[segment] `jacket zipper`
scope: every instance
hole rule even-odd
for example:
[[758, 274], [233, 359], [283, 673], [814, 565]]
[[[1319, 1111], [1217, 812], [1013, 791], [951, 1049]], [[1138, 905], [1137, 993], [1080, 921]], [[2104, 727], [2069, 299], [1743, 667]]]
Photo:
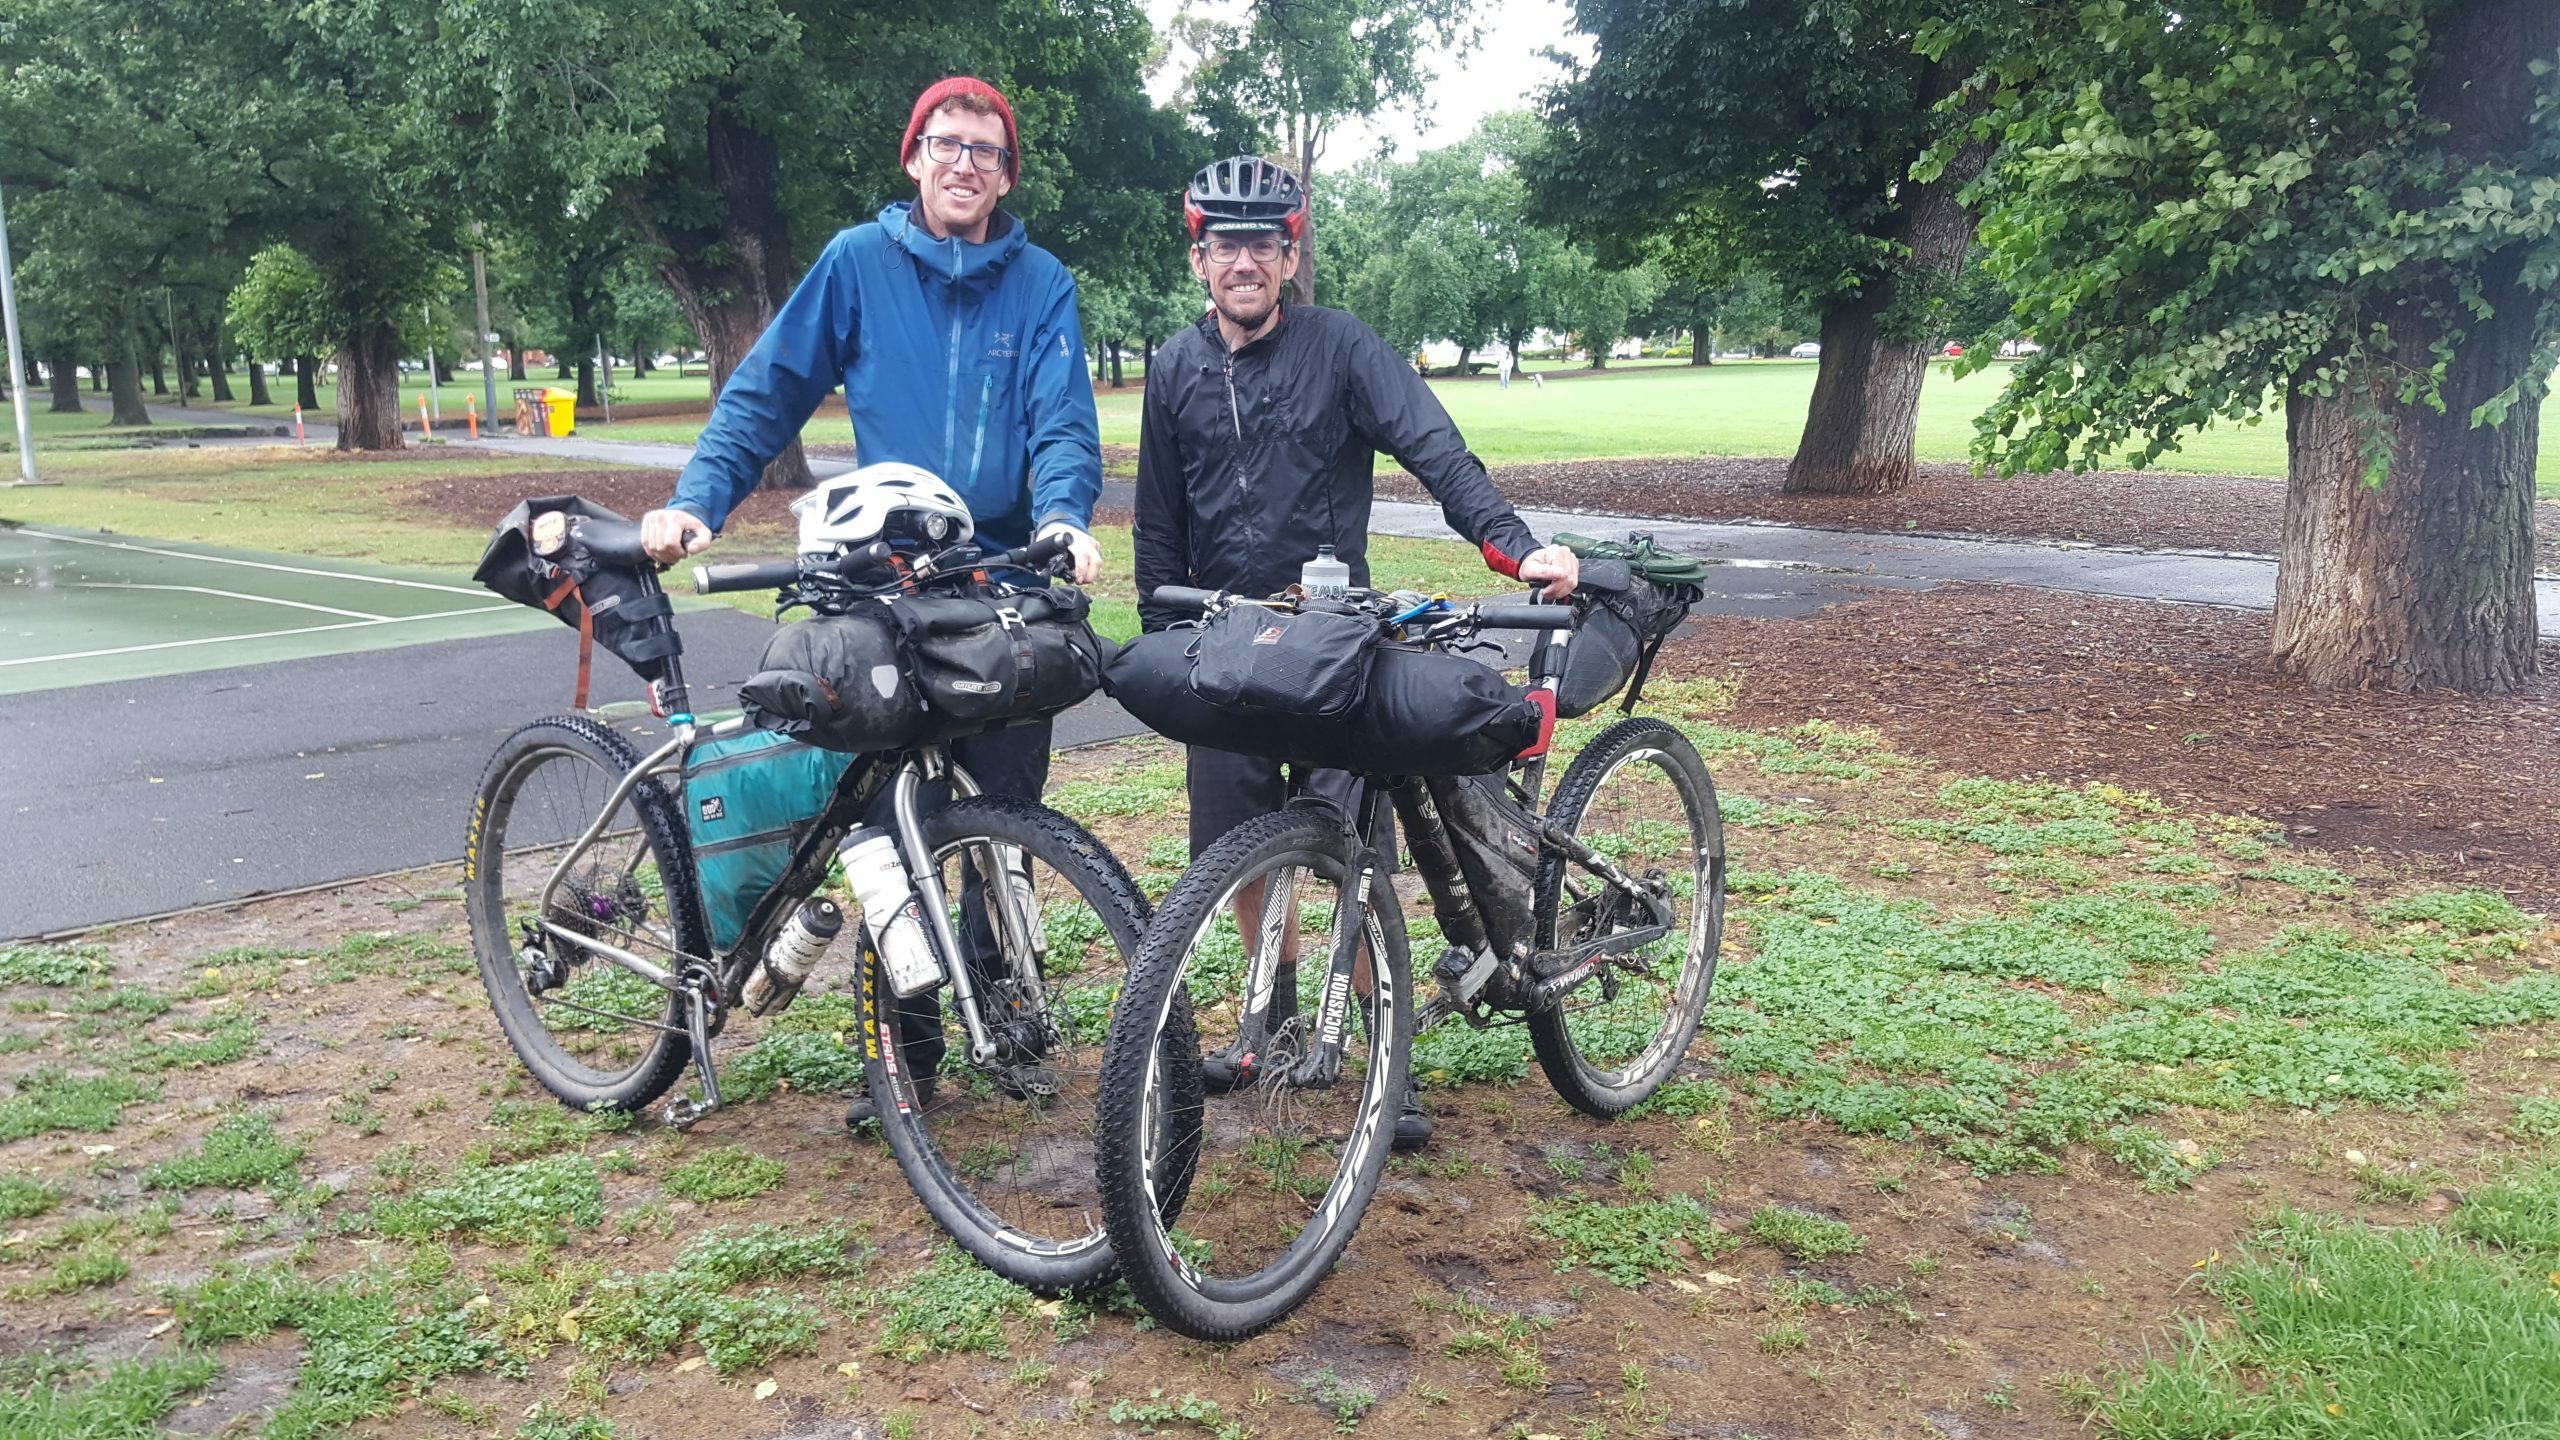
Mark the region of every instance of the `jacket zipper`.
[[969, 475], [970, 484], [973, 488], [978, 480], [985, 436], [992, 403], [993, 378], [991, 374], [983, 378], [981, 401]]
[[1236, 438], [1240, 445], [1244, 439], [1241, 424], [1237, 393], [1235, 386], [1234, 356], [1232, 350], [1226, 355], [1224, 371], [1226, 387]]
[[956, 431], [962, 323], [960, 283], [962, 264], [959, 242], [951, 242], [953, 256], [950, 331], [948, 346], [947, 396], [944, 468], [946, 475], [956, 471]]

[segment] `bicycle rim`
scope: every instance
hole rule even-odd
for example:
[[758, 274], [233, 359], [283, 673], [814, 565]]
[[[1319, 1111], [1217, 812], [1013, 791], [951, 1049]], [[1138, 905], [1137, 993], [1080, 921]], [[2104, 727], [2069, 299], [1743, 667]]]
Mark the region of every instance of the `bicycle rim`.
[[623, 775], [616, 748], [599, 742], [583, 722], [546, 726], [501, 751], [477, 801], [467, 894], [482, 974], [511, 1043], [546, 1087], [574, 1105], [635, 1107], [656, 1098], [680, 1067], [690, 1047], [671, 1030], [682, 1022], [674, 994], [549, 928], [618, 949], [672, 973], [685, 963], [688, 942], [699, 945], [690, 863], [677, 852], [673, 805], [654, 782], [644, 782], [620, 803], [596, 839], [569, 859], [547, 907], [540, 903], [545, 884], [601, 813]]
[[[1222, 841], [1166, 897], [1136, 967], [1147, 986], [1128, 1011], [1127, 1024], [1163, 1028], [1180, 1000], [1190, 1002], [1200, 1054], [1250, 1058], [1249, 1083], [1188, 1102], [1171, 1067], [1184, 1062], [1165, 1044], [1113, 1049], [1115, 1072], [1124, 1053], [1137, 1068], [1136, 1133], [1153, 1137], [1136, 1181], [1152, 1202], [1170, 1174], [1187, 1177], [1190, 1191], [1176, 1223], [1159, 1203], [1146, 1206], [1142, 1256], [1122, 1255], [1131, 1283], [1162, 1323], [1195, 1338], [1230, 1339], [1276, 1324], [1321, 1282], [1355, 1230], [1383, 1165], [1404, 1073], [1410, 1018], [1402, 927], [1391, 888], [1374, 880], [1365, 941], [1378, 962], [1370, 1003], [1353, 997], [1341, 1072], [1327, 1088], [1300, 1084], [1291, 1073], [1308, 1050], [1340, 926], [1359, 924], [1336, 824], [1297, 815], [1269, 816], [1229, 838], [1246, 842], [1221, 860]], [[1260, 984], [1277, 1002], [1263, 1029], [1247, 1034], [1248, 990]], [[1251, 914], [1252, 945], [1238, 933], [1238, 898], [1259, 888], [1261, 903]], [[1197, 1126], [1183, 1125], [1185, 1103], [1197, 1103]]]
[[[1565, 997], [1555, 1011], [1531, 1017], [1542, 1063], [1560, 1094], [1585, 1111], [1612, 1115], [1643, 1099], [1675, 1070], [1696, 1029], [1714, 973], [1721, 931], [1725, 856], [1712, 784], [1685, 738], [1652, 720], [1627, 722], [1602, 733], [1558, 787], [1556, 821], [1667, 904], [1670, 921], [1658, 938], [1600, 959], [1595, 975]], [[1542, 874], [1538, 905], [1541, 947], [1566, 949], [1653, 926], [1654, 921], [1581, 866], [1551, 858]]]
[[1100, 1279], [1110, 1264], [1094, 1166], [1095, 1108], [1104, 1038], [1144, 921], [1143, 900], [1116, 862], [1072, 820], [1022, 802], [984, 799], [959, 803], [926, 822], [926, 834], [953, 931], [970, 954], [978, 1004], [999, 1053], [987, 1064], [970, 1061], [970, 1038], [947, 986], [907, 1002], [896, 1001], [874, 967], [869, 1052], [882, 1055], [896, 1034], [904, 1064], [872, 1070], [888, 1084], [884, 1125], [911, 1181], [942, 1223], [979, 1258], [1021, 1283], [1052, 1290]]

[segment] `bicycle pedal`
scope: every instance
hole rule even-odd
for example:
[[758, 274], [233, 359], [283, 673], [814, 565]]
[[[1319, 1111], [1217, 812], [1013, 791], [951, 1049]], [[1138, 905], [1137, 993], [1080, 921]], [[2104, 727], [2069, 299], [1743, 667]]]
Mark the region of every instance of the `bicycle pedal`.
[[688, 1130], [702, 1118], [720, 1107], [716, 1102], [687, 1098], [669, 1102], [662, 1112], [662, 1120], [670, 1128], [680, 1132]]

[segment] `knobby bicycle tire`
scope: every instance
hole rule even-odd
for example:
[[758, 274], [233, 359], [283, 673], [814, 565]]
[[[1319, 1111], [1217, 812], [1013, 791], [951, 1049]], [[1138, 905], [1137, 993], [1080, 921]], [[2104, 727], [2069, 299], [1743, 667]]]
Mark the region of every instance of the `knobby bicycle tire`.
[[1104, 1053], [1096, 1152], [1105, 1219], [1124, 1276], [1138, 1300], [1161, 1325], [1190, 1338], [1224, 1343], [1262, 1332], [1285, 1318], [1322, 1283], [1351, 1239], [1381, 1176], [1408, 1070], [1412, 1001], [1405, 933], [1397, 898], [1385, 875], [1371, 878], [1374, 990], [1389, 1003], [1369, 1008], [1370, 1057], [1347, 1162], [1339, 1164], [1327, 1189], [1308, 1204], [1316, 1216], [1274, 1263], [1236, 1280], [1201, 1275], [1181, 1253], [1172, 1230], [1173, 1213], [1148, 1201], [1174, 1183], [1192, 1184], [1207, 1164], [1197, 1149], [1171, 1148], [1160, 1161], [1150, 1154], [1151, 1112], [1181, 1105], [1180, 1086], [1197, 1083], [1197, 1055], [1178, 1056], [1169, 1034], [1186, 993], [1186, 963], [1243, 877], [1291, 856], [1313, 871], [1328, 861], [1345, 887], [1355, 841], [1331, 812], [1299, 810], [1261, 816], [1233, 830], [1191, 865], [1160, 905], [1136, 957]]
[[[1618, 721], [1584, 747], [1559, 783], [1547, 814], [1560, 827], [1579, 837], [1586, 810], [1603, 783], [1627, 764], [1642, 758], [1658, 758], [1684, 795], [1693, 859], [1692, 927], [1705, 915], [1703, 945], [1692, 944], [1683, 960], [1662, 1025], [1632, 1066], [1613, 1071], [1593, 1063], [1571, 1033], [1569, 1009], [1560, 1007], [1530, 1014], [1529, 1029], [1541, 1067], [1556, 1092], [1575, 1108], [1598, 1118], [1612, 1118], [1641, 1103], [1675, 1073], [1696, 1033], [1712, 983], [1721, 936], [1724, 860], [1720, 818], [1712, 781], [1691, 743], [1674, 727], [1656, 718], [1639, 717]], [[1534, 883], [1537, 942], [1543, 949], [1561, 943], [1556, 933], [1563, 880], [1574, 866], [1551, 851], [1542, 857]], [[1566, 1007], [1601, 984], [1596, 976], [1564, 999]]]
[[[865, 1072], [890, 1149], [919, 1199], [933, 1217], [969, 1254], [1010, 1280], [1041, 1292], [1057, 1293], [1098, 1284], [1109, 1277], [1115, 1262], [1098, 1214], [1088, 1215], [1081, 1230], [1066, 1216], [1068, 1195], [1059, 1194], [1060, 1224], [1043, 1234], [1010, 1220], [978, 1193], [997, 1181], [981, 1156], [946, 1154], [946, 1136], [938, 1134], [904, 1064], [896, 1002], [865, 935], [863, 998]], [[1139, 945], [1149, 910], [1143, 894], [1108, 848], [1070, 818], [1026, 800], [984, 795], [955, 802], [923, 819], [925, 849], [937, 857], [977, 839], [1021, 849], [1069, 884], [1100, 921], [1121, 968]], [[1055, 1130], [1033, 1143], [1050, 1152], [1070, 1152], [1074, 1168], [1090, 1181], [1092, 1112], [1077, 1116], [1072, 1098], [1062, 1097], [1037, 1108], [1058, 1111]], [[1197, 1055], [1185, 1005], [1163, 1040], [1184, 1055]], [[940, 1084], [954, 1087], [974, 1082], [946, 1061]], [[1074, 1016], [1031, 1016], [1029, 1022], [1054, 1027], [1075, 1024]], [[1189, 1104], [1198, 1104], [1195, 1063]], [[1043, 1000], [1060, 998], [1061, 991], [1043, 989]]]
[[[473, 945], [482, 980], [507, 1041], [539, 1084], [573, 1109], [639, 1111], [665, 1093], [692, 1059], [679, 995], [665, 991], [663, 1008], [650, 1042], [626, 1069], [599, 1071], [565, 1048], [540, 1016], [540, 1001], [525, 985], [504, 892], [512, 869], [506, 862], [508, 834], [523, 787], [547, 759], [595, 766], [602, 783], [595, 804], [641, 760], [631, 745], [612, 729], [580, 716], [551, 716], [524, 725], [501, 743], [475, 791], [466, 837], [463, 887]], [[663, 915], [679, 949], [691, 956], [709, 955], [687, 830], [675, 799], [654, 778], [636, 784], [626, 804], [654, 863]], [[611, 966], [609, 959], [589, 958], [577, 963], [588, 967]], [[513, 871], [517, 879], [533, 879], [529, 869]]]

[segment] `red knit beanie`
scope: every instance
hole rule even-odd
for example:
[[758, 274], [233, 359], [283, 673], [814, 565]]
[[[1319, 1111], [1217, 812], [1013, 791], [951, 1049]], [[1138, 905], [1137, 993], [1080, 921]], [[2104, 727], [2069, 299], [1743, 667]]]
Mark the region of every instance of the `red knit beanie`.
[[972, 96], [988, 101], [1002, 122], [1008, 154], [1005, 172], [1008, 180], [1018, 183], [1018, 140], [1014, 115], [1005, 97], [991, 84], [972, 76], [953, 76], [940, 81], [925, 90], [916, 101], [901, 144], [900, 161], [902, 166], [913, 152], [927, 120], [945, 103], [957, 97]]

